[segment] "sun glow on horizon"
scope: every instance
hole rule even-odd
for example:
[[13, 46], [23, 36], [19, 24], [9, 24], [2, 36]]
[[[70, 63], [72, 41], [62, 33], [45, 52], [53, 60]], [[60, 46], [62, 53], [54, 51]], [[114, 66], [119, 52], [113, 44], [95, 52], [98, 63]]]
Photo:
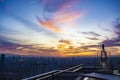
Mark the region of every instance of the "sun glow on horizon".
[[108, 1], [87, 0], [31, 0], [18, 0], [20, 1], [14, 0], [4, 0], [0, 2], [0, 51], [6, 53], [11, 53], [23, 55], [28, 55], [49, 56], [59, 56], [63, 57], [70, 56], [96, 56], [100, 49], [100, 46], [103, 42], [107, 48], [106, 49], [111, 52], [112, 52], [111, 55], [120, 55], [120, 25], [119, 6], [117, 3], [119, 3], [119, 0], [118, 2], [113, 0]]

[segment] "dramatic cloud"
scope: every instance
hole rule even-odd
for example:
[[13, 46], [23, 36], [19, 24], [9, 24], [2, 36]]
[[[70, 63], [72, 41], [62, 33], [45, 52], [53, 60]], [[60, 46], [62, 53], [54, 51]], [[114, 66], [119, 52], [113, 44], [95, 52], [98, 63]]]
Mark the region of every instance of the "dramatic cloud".
[[62, 56], [61, 52], [60, 54], [59, 51], [60, 50], [53, 48], [55, 47], [44, 45], [46, 44], [36, 44], [26, 45], [13, 42], [10, 42], [9, 39], [2, 36], [0, 36], [0, 51], [4, 53], [14, 54], [21, 55], [32, 55], [47, 56], [51, 56], [49, 55], [54, 56]]
[[120, 36], [120, 18], [117, 18], [115, 24], [114, 23], [115, 31], [115, 32], [118, 36], [119, 38]]
[[49, 29], [55, 32], [60, 32], [61, 31], [60, 28], [57, 27], [54, 23], [55, 22], [47, 21], [43, 21], [38, 18], [36, 19], [38, 19], [40, 24], [44, 27]]
[[0, 40], [1, 45], [0, 46], [0, 51], [6, 53], [12, 53], [13, 51], [16, 52], [16, 48], [19, 46], [23, 46], [22, 45], [13, 43], [8, 41]]
[[108, 32], [112, 32], [113, 30], [109, 28], [110, 29], [100, 26], [98, 26], [99, 28], [103, 30]]
[[68, 40], [61, 40], [58, 42], [63, 43], [70, 44], [72, 43]]
[[[77, 9], [75, 9], [76, 4], [80, 1], [78, 0], [72, 0], [66, 1], [68, 0], [59, 0], [61, 1], [52, 0], [54, 1], [50, 0], [45, 0], [44, 3], [45, 3], [44, 6], [44, 11], [42, 15], [43, 19], [37, 17], [38, 20], [42, 27], [46, 28], [54, 32], [62, 32], [62, 28], [60, 27], [63, 27], [56, 24], [60, 24], [67, 25], [69, 21], [70, 22], [75, 24], [75, 22], [73, 21], [80, 19], [80, 17], [83, 15], [83, 11], [80, 10], [79, 12]], [[47, 14], [49, 15], [44, 15]]]
[[114, 28], [114, 33], [118, 36], [112, 39], [107, 39], [102, 42], [108, 46], [120, 46], [120, 19], [118, 19], [120, 18], [116, 19], [116, 21], [115, 21], [113, 26]]
[[92, 40], [100, 40], [98, 38], [94, 37], [87, 37], [87, 39]]
[[47, 12], [54, 12], [64, 10], [69, 9], [69, 8], [74, 6], [82, 0], [68, 0], [70, 1], [66, 0], [58, 0], [60, 1], [52, 0], [44, 0], [42, 1], [44, 5], [44, 11]]
[[97, 37], [102, 36], [100, 34], [93, 32], [81, 32], [84, 34], [93, 36]]
[[5, 40], [1, 40], [0, 38], [0, 51], [6, 53], [12, 54], [25, 55], [36, 55], [43, 56], [47, 56], [52, 54], [52, 56], [56, 56], [59, 55], [59, 56], [61, 55], [57, 52], [59, 51], [57, 50], [52, 47], [46, 47], [43, 45], [38, 44], [40, 45], [23, 45], [11, 42]]
[[103, 45], [104, 44], [107, 46], [120, 46], [120, 38], [117, 38], [113, 39], [107, 39], [103, 41]]
[[[119, 3], [120, 1], [116, 1], [112, 0], [104, 2], [105, 1], [101, 1], [93, 0], [11, 0], [13, 1], [7, 0], [0, 0], [0, 51], [4, 53], [9, 53], [25, 55], [49, 56], [95, 56], [101, 49], [100, 45], [103, 43], [105, 44], [106, 48], [110, 48], [111, 52], [113, 51], [113, 55], [120, 53], [120, 22], [118, 18], [114, 23], [114, 25], [111, 25], [111, 20], [120, 15], [116, 12], [120, 10], [117, 10], [119, 5], [116, 3]], [[105, 6], [100, 6], [103, 5]], [[101, 26], [96, 26], [99, 25]]]
[[[51, 37], [55, 36], [53, 37], [57, 36], [56, 35], [49, 31], [41, 27], [39, 27], [39, 25], [33, 22], [22, 17], [11, 14], [8, 15], [13, 17], [12, 18], [16, 19], [17, 21], [25, 25], [25, 26], [29, 26], [28, 29], [34, 30], [34, 31], [43, 33]], [[44, 24], [44, 23], [43, 22], [43, 24]]]

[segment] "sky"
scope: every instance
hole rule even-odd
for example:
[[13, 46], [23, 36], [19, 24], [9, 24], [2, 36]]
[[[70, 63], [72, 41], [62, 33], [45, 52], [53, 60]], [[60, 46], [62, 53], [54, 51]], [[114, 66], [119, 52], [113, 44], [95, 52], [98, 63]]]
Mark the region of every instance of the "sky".
[[101, 45], [101, 44], [105, 44], [108, 55], [120, 55], [120, 4], [120, 0], [0, 0], [0, 51], [1, 53], [5, 53], [21, 55], [26, 55], [47, 56], [58, 56], [62, 57], [77, 56], [93, 56], [100, 55]]

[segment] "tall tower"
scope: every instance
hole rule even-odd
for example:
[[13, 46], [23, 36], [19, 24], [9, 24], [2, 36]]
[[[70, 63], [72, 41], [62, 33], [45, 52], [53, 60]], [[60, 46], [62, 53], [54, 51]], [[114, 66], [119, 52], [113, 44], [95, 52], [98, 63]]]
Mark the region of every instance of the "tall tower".
[[104, 44], [102, 44], [101, 57], [100, 56], [101, 63], [103, 68], [107, 68], [108, 66], [108, 57], [104, 47]]

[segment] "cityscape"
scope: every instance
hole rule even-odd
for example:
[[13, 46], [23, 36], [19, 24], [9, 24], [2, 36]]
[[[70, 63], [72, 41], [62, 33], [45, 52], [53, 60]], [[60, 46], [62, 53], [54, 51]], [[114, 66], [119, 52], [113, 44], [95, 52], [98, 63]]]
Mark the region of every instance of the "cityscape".
[[[60, 57], [45, 57], [27, 56], [13, 55], [5, 54], [1, 54], [0, 61], [0, 79], [3, 80], [1, 79], [10, 80], [18, 80], [32, 76], [39, 74], [40, 74], [54, 70], [62, 70], [79, 64], [83, 64], [83, 65], [88, 67], [91, 66], [95, 66], [93, 67], [100, 66], [99, 61], [100, 61], [99, 57], [62, 57], [64, 58]], [[119, 62], [120, 60], [120, 56], [115, 56], [110, 59], [114, 62], [112, 62], [115, 68], [116, 66], [116, 69], [119, 64], [118, 60]], [[4, 75], [4, 76], [2, 75], [3, 73]]]
[[0, 80], [120, 80], [120, 0], [0, 0]]

